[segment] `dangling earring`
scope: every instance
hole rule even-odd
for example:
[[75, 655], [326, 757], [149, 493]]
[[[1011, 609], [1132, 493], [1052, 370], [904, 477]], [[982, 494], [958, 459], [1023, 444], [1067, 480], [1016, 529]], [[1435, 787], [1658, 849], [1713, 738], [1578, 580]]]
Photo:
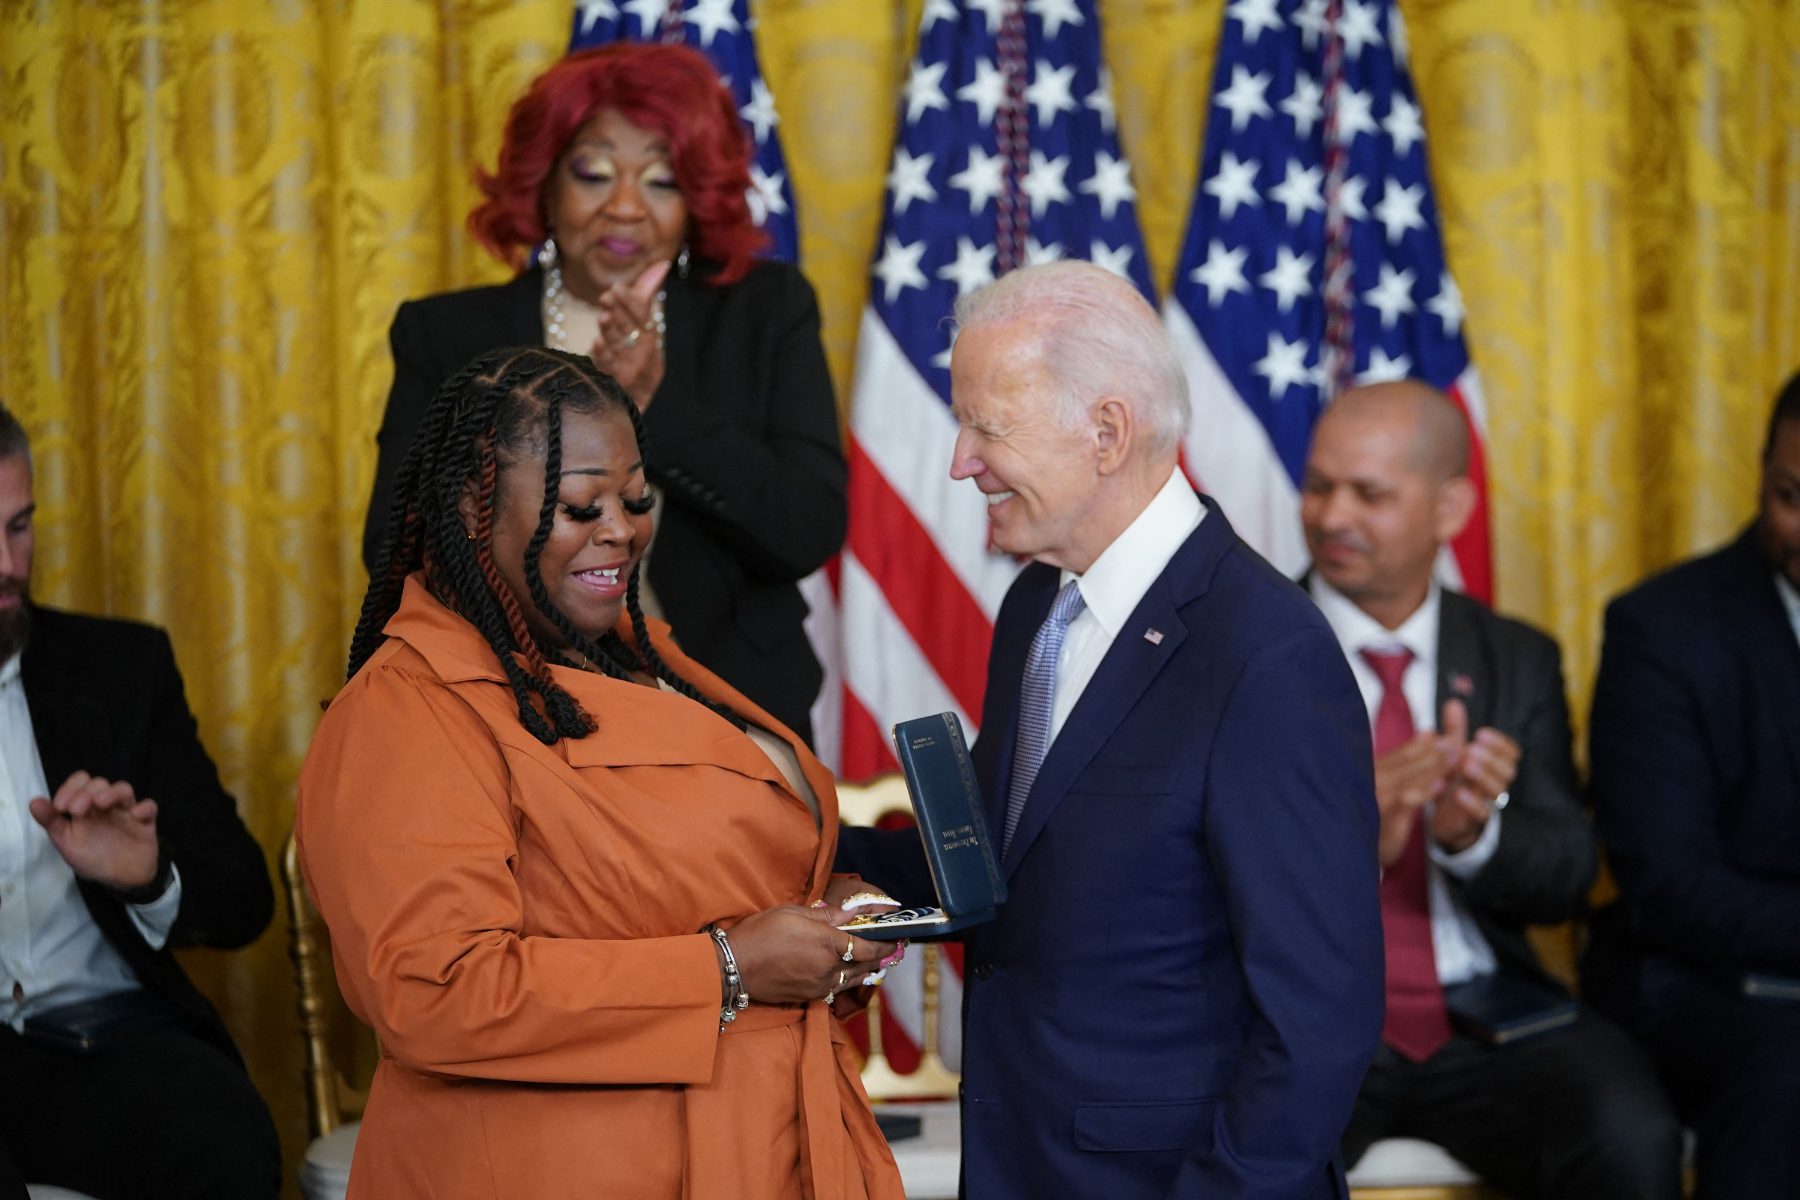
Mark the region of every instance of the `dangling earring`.
[[558, 258], [557, 246], [553, 236], [547, 235], [544, 240], [534, 251], [534, 260], [537, 265], [547, 270], [557, 264]]
[[684, 280], [688, 277], [689, 270], [690, 254], [688, 245], [684, 242], [679, 251], [676, 262], [678, 276]]

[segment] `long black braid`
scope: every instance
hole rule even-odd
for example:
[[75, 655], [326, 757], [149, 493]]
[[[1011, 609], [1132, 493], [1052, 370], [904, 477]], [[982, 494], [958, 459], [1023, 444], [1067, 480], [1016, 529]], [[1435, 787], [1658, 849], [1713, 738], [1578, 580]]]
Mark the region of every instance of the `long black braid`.
[[395, 484], [396, 496], [407, 498], [392, 504], [375, 561], [381, 568], [372, 572], [350, 648], [347, 677], [353, 675], [381, 644], [386, 621], [397, 608], [406, 576], [420, 565], [421, 520], [418, 492], [419, 476], [435, 466], [444, 440], [444, 425], [455, 420], [461, 410], [454, 401], [444, 402], [444, 396], [461, 396], [485, 365], [485, 359], [476, 359], [446, 381], [424, 415], [413, 448], [404, 459]]
[[[537, 526], [523, 556], [531, 602], [587, 661], [612, 677], [627, 678], [644, 670], [742, 728], [745, 723], [727, 708], [706, 699], [663, 661], [650, 644], [638, 595], [638, 570], [628, 579], [626, 600], [638, 653], [610, 630], [599, 639], [587, 638], [550, 600], [539, 570], [539, 555], [553, 527], [560, 488], [562, 412], [624, 411], [630, 420], [641, 458], [647, 441], [639, 412], [617, 383], [583, 357], [537, 347], [495, 350], [477, 358], [442, 386], [426, 416], [397, 479], [394, 504], [351, 645], [347, 674], [354, 675], [382, 644], [384, 626], [398, 608], [407, 575], [422, 569], [431, 592], [470, 622], [492, 646], [514, 691], [522, 724], [545, 744], [594, 732], [595, 722], [549, 674], [548, 658], [573, 666], [567, 658], [539, 644], [522, 614], [521, 603], [502, 581], [488, 552], [500, 455], [511, 461], [543, 444], [546, 490]], [[464, 525], [460, 506], [471, 486], [475, 489], [477, 528], [473, 535]]]

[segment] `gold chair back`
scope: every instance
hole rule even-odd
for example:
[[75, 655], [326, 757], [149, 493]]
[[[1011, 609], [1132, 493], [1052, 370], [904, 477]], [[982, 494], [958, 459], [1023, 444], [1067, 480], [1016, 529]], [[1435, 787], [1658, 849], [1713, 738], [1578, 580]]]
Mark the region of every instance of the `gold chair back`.
[[297, 994], [297, 1008], [304, 1049], [304, 1084], [311, 1137], [318, 1138], [361, 1116], [368, 1097], [367, 1086], [357, 1087], [350, 1082], [352, 1071], [342, 1064], [358, 1067], [373, 1063], [375, 1052], [374, 1035], [345, 1008], [336, 987], [325, 925], [307, 894], [298, 866], [296, 841], [290, 832], [281, 851], [280, 873], [288, 910], [290, 951]]

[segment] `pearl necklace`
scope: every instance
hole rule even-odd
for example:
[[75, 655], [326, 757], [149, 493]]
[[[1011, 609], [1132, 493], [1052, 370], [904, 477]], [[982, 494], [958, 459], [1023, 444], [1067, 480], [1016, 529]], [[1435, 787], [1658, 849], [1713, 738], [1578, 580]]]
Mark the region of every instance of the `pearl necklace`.
[[[566, 316], [563, 303], [565, 292], [560, 265], [552, 264], [545, 269], [544, 303], [548, 316], [546, 327], [547, 343], [551, 348], [567, 352], [586, 353], [569, 344], [566, 326]], [[651, 324], [656, 334], [658, 356], [664, 355], [666, 336], [666, 323], [665, 312], [666, 288], [658, 290], [654, 303]]]

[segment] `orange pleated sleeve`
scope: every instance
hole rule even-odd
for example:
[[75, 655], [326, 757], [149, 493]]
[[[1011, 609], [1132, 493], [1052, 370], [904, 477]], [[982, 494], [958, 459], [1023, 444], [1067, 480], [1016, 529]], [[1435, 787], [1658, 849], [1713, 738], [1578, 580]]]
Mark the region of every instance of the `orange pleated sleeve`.
[[663, 658], [704, 693], [791, 742], [822, 807], [816, 818], [750, 738], [706, 708], [678, 695], [573, 670], [552, 669], [599, 725], [595, 734], [545, 747], [524, 729], [497, 659], [477, 632], [412, 579], [387, 630], [388, 641], [330, 704], [309, 751], [298, 787], [296, 829], [304, 877], [330, 929], [337, 976], [349, 1006], [379, 1034], [382, 1050], [352, 1169], [351, 1197], [689, 1200], [901, 1200], [898, 1172], [871, 1115], [849, 1044], [827, 1006], [753, 1006], [721, 1034], [718, 966], [704, 925], [822, 896], [836, 839], [837, 816], [832, 776], [788, 731], [678, 650], [658, 624], [651, 636]]

